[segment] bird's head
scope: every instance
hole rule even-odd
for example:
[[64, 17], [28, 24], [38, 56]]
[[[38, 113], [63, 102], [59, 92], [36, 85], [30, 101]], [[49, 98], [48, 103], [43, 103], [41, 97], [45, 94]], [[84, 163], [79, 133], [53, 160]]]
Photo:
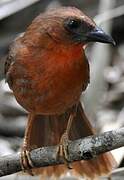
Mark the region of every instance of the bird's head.
[[80, 43], [84, 45], [89, 42], [98, 42], [115, 44], [115, 43], [111, 36], [107, 35], [103, 30], [96, 25], [94, 21], [83, 13], [83, 12], [76, 8], [72, 7], [64, 7], [48, 11], [37, 18], [36, 19], [38, 24], [38, 19], [39, 21], [39, 25], [41, 21], [42, 23], [42, 26], [53, 40], [57, 41], [60, 43]]

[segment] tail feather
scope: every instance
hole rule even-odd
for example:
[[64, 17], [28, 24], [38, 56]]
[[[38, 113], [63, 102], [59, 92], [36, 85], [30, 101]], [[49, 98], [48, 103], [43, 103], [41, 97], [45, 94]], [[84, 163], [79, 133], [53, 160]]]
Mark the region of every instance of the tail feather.
[[[37, 115], [34, 120], [34, 125], [32, 128], [32, 132], [29, 137], [29, 146], [32, 148], [36, 148], [44, 146], [57, 145], [59, 142], [60, 138], [64, 131], [66, 127], [68, 118], [70, 112], [69, 111], [64, 114], [60, 116], [47, 116]], [[111, 171], [116, 164], [114, 159], [110, 152], [100, 155], [94, 159], [86, 161], [84, 161], [76, 162], [72, 163], [73, 169], [69, 171], [74, 175], [85, 176], [90, 178], [88, 179], [95, 179], [95, 177], [107, 174]], [[70, 139], [73, 140], [91, 135], [93, 135], [95, 132], [92, 127], [86, 116], [82, 107], [81, 103], [80, 103], [77, 110], [77, 114], [75, 119], [73, 120], [72, 127], [70, 133]], [[35, 174], [42, 174], [42, 178], [44, 176], [50, 177], [54, 175], [58, 177], [63, 174], [67, 173], [68, 171], [67, 167], [64, 166], [66, 165], [56, 165], [58, 166], [53, 166], [42, 168], [38, 168], [34, 170]]]
[[76, 173], [79, 175], [85, 176], [90, 178], [91, 179], [95, 179], [96, 177], [105, 175], [110, 173], [113, 168], [114, 166], [115, 168], [115, 161], [112, 156], [111, 153], [106, 153], [102, 155], [101, 155], [94, 159], [87, 161], [81, 161], [78, 163], [79, 162], [74, 163], [73, 167], [74, 167]]

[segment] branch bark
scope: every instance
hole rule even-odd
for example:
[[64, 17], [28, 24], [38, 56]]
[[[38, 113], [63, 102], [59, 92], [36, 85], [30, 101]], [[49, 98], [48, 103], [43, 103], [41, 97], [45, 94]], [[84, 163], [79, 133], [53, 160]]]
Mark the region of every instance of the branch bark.
[[[90, 136], [83, 139], [79, 139], [74, 141], [70, 141], [68, 148], [69, 152], [69, 162], [91, 159], [102, 153], [104, 153], [117, 148], [124, 146], [124, 128], [119, 128], [121, 129], [106, 132], [99, 135]], [[62, 159], [56, 159], [56, 150], [57, 146], [51, 146], [49, 147], [44, 147], [32, 150], [30, 153], [31, 158], [33, 163], [35, 167], [43, 167], [47, 166], [60, 164], [64, 163]], [[13, 154], [5, 156], [0, 157], [0, 177], [21, 171], [20, 158], [20, 153], [16, 154]]]

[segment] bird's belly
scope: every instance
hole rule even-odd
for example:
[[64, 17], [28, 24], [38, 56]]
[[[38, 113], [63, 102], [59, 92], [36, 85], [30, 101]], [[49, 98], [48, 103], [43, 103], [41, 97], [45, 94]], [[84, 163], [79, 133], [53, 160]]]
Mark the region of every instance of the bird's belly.
[[35, 81], [31, 80], [17, 79], [16, 82], [16, 89], [13, 90], [16, 98], [20, 105], [21, 105], [29, 112], [33, 112], [36, 114], [61, 114], [78, 102], [82, 91], [82, 84], [80, 81], [80, 84], [71, 85], [71, 86], [65, 82], [60, 82], [53, 84], [46, 83], [46, 85], [42, 84], [39, 86], [39, 82], [38, 85]]

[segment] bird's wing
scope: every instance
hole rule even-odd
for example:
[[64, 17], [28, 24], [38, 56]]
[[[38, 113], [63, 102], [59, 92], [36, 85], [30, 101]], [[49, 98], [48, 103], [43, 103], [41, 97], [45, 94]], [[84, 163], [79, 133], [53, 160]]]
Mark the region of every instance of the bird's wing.
[[19, 36], [15, 38], [11, 44], [10, 44], [8, 53], [5, 59], [4, 70], [4, 71], [6, 82], [8, 82], [8, 83], [10, 87], [10, 89], [12, 84], [10, 74], [9, 72], [11, 67], [15, 61], [17, 51], [18, 47], [18, 42], [17, 44], [18, 39], [24, 35], [24, 33], [22, 33], [18, 35]]

